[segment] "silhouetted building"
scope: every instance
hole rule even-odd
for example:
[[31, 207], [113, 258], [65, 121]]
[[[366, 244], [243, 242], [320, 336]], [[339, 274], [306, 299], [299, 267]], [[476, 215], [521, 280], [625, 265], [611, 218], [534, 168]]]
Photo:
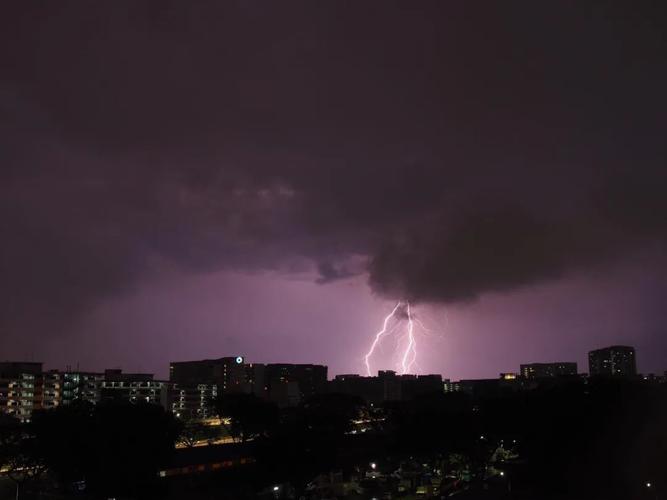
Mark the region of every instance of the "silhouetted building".
[[358, 375], [338, 375], [329, 384], [329, 392], [353, 395], [361, 398], [370, 404], [377, 404], [388, 401], [410, 400], [416, 396], [429, 393], [443, 393], [443, 381], [441, 375], [414, 375], [410, 374], [398, 375], [393, 371], [379, 371], [377, 377], [365, 377]]
[[524, 389], [524, 385], [522, 384], [522, 380], [518, 377], [506, 374], [502, 374], [498, 379], [475, 379], [461, 380], [454, 383], [458, 387], [458, 391], [466, 393], [474, 398], [478, 399], [495, 398], [505, 396]]
[[400, 401], [403, 397], [403, 385], [402, 381], [398, 376], [395, 371], [389, 370], [380, 370], [377, 377], [382, 383], [382, 401]]
[[[364, 377], [356, 374], [346, 375], [337, 375], [333, 380], [329, 382], [329, 392], [351, 395], [361, 398], [370, 404], [378, 404], [388, 400], [395, 400], [400, 398], [400, 382], [393, 372], [393, 376], [373, 377]], [[399, 393], [399, 398], [390, 397], [388, 393], [394, 394]]]
[[520, 364], [520, 370], [521, 376], [527, 379], [551, 378], [567, 376], [577, 376], [577, 362], [554, 362], [552, 363], [540, 363]]
[[627, 346], [612, 346], [605, 348], [596, 350], [589, 352], [589, 373], [591, 377], [598, 376], [629, 377], [633, 377], [637, 376], [635, 351], [633, 347]]
[[232, 392], [248, 392], [246, 368], [245, 361], [241, 355], [234, 357], [225, 357], [217, 359], [211, 359], [170, 363], [169, 381], [183, 387], [195, 387], [200, 384], [216, 385], [219, 393]]
[[268, 398], [281, 406], [293, 406], [314, 395], [325, 392], [327, 387], [327, 367], [322, 365], [304, 364], [268, 364], [265, 366], [264, 377], [265, 383], [268, 390]]
[[248, 386], [247, 392], [251, 393], [263, 399], [268, 399], [268, 383], [266, 377], [266, 365], [257, 363], [250, 363], [245, 365], [246, 373], [246, 382]]
[[401, 387], [400, 394], [402, 400], [410, 400], [417, 396], [424, 394], [443, 393], [443, 381], [441, 375], [400, 375]]
[[286, 380], [284, 381], [271, 383], [269, 387], [268, 397], [270, 401], [274, 403], [281, 408], [297, 406], [303, 399], [298, 382]]
[[458, 382], [460, 392], [463, 392], [473, 397], [479, 398], [496, 397], [500, 394], [500, 379], [463, 379]]

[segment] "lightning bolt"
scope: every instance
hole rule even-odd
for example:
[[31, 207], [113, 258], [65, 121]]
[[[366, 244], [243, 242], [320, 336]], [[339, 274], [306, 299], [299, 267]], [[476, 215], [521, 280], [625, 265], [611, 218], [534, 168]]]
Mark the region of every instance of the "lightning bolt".
[[371, 372], [370, 361], [382, 339], [386, 337], [395, 336], [394, 358], [396, 365], [396, 372], [402, 375], [414, 373], [415, 368], [419, 369], [417, 362], [417, 333], [426, 337], [437, 336], [438, 332], [430, 329], [415, 315], [411, 302], [402, 300], [397, 303], [392, 310], [384, 319], [382, 329], [376, 333], [370, 348], [364, 357], [367, 376], [372, 376]]
[[369, 351], [365, 356], [365, 363], [367, 371], [367, 375], [371, 376], [370, 362], [369, 360], [373, 353], [380, 339], [387, 331], [388, 324], [390, 320], [395, 314], [401, 305], [401, 301], [399, 301], [393, 309], [391, 313], [385, 317], [382, 328], [376, 335]]
[[416, 343], [414, 335], [414, 321], [411, 312], [410, 303], [407, 302], [408, 331], [408, 342], [401, 360], [401, 374], [409, 373], [417, 357], [416, 347]]

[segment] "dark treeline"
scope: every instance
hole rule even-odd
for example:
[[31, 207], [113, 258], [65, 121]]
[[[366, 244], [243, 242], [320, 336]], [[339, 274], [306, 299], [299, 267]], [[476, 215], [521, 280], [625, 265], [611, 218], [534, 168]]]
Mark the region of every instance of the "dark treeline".
[[[301, 487], [317, 474], [328, 470], [350, 468], [383, 457], [461, 457], [471, 469], [471, 484], [481, 483], [490, 458], [501, 442], [519, 457], [503, 466], [512, 477], [512, 492], [507, 493], [509, 499], [537, 495], [542, 499], [590, 499], [665, 498], [664, 469], [667, 462], [667, 387], [622, 380], [582, 380], [577, 378], [548, 383], [533, 391], [510, 392], [492, 397], [474, 399], [462, 393], [423, 395], [412, 400], [389, 404], [371, 411], [359, 400], [348, 396], [332, 394], [315, 397], [298, 408], [280, 411], [245, 395], [230, 399], [219, 408], [239, 427], [237, 433], [247, 432], [253, 440], [258, 463], [255, 479], [258, 485], [287, 481]], [[349, 435], [353, 418], [369, 418], [372, 414], [384, 417], [372, 432], [363, 435]], [[258, 405], [266, 410], [258, 417]]]
[[[447, 452], [460, 453], [467, 457], [478, 473], [501, 440], [518, 453], [519, 459], [508, 465], [512, 472], [515, 489], [539, 494], [540, 498], [583, 499], [667, 498], [665, 474], [667, 463], [667, 387], [620, 380], [593, 380], [588, 383], [572, 380], [533, 391], [516, 393], [475, 401], [462, 394], [424, 396], [406, 404], [400, 404], [389, 413], [394, 426], [391, 431], [397, 450], [412, 453], [432, 453]], [[650, 490], [646, 488], [647, 481], [652, 483]]]
[[[298, 492], [316, 475], [336, 469], [350, 469], [367, 460], [390, 457], [424, 456], [461, 457], [470, 466], [470, 484], [482, 484], [487, 463], [501, 441], [519, 457], [504, 465], [513, 482], [506, 498], [583, 499], [665, 498], [664, 470], [667, 460], [667, 388], [626, 381], [592, 380], [587, 383], [576, 379], [525, 392], [512, 393], [490, 398], [473, 399], [462, 393], [423, 395], [413, 400], [369, 409], [356, 397], [334, 394], [316, 396], [296, 408], [280, 409], [251, 395], [228, 395], [216, 403], [221, 413], [230, 417], [229, 431], [257, 462], [237, 470], [176, 479], [160, 479], [157, 472], [173, 458], [175, 442], [186, 427], [158, 406], [116, 404], [79, 404], [36, 413], [30, 424], [2, 422], [0, 464], [16, 472], [16, 480], [29, 484], [32, 476], [47, 470], [56, 490], [64, 492], [85, 479], [86, 491], [77, 495], [92, 498], [175, 498], [186, 490], [191, 498], [254, 498], [258, 491], [274, 483], [292, 483]], [[349, 434], [358, 419], [376, 422], [371, 430], [363, 435]]]
[[37, 485], [31, 485], [30, 480], [47, 470], [49, 478], [55, 481], [55, 489], [65, 493], [71, 493], [84, 488], [93, 498], [124, 497], [140, 497], [154, 494], [157, 483], [159, 467], [169, 460], [174, 451], [174, 443], [179, 433], [180, 424], [160, 406], [146, 404], [106, 403], [94, 405], [83, 401], [51, 410], [35, 411], [31, 422], [24, 424], [5, 420], [0, 428], [0, 465], [8, 467], [10, 477], [32, 491], [49, 488], [49, 482], [43, 480]]

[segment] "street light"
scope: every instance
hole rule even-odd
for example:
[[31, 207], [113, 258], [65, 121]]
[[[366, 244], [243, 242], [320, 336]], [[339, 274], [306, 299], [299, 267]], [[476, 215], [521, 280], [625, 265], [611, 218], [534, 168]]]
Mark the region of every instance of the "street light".
[[[508, 476], [505, 480], [507, 491], [510, 492], [512, 491], [512, 484], [511, 477]], [[499, 473], [500, 477], [505, 478], [505, 474], [506, 475], [504, 471], [500, 471]]]
[[371, 463], [370, 464], [371, 469], [375, 470], [377, 466], [377, 464], [373, 462]]

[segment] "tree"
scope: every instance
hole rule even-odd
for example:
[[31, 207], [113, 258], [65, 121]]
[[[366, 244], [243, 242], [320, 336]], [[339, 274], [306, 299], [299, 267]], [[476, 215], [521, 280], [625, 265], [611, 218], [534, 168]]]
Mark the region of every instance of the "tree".
[[16, 484], [16, 498], [19, 499], [19, 492], [25, 483], [41, 476], [46, 469], [46, 465], [34, 434], [31, 424], [24, 424], [10, 417], [1, 419], [0, 426], [0, 466], [6, 469], [8, 477]]
[[7, 467], [11, 459], [11, 455], [13, 451], [16, 432], [20, 424], [20, 422], [12, 416], [0, 413], [0, 469], [3, 469]]
[[68, 405], [59, 407], [55, 409], [34, 411], [32, 419], [32, 425], [39, 444], [40, 451], [50, 470], [61, 483], [66, 485], [85, 480], [91, 465], [90, 461], [95, 452], [95, 433], [93, 427], [95, 407], [91, 402], [78, 400]]
[[363, 400], [355, 396], [334, 393], [316, 395], [307, 400], [302, 407], [302, 411], [305, 417], [310, 430], [314, 433], [338, 438], [353, 428], [353, 420], [358, 419], [361, 415], [364, 408], [364, 404]]
[[243, 442], [260, 437], [266, 437], [277, 424], [279, 414], [278, 409], [273, 403], [267, 402], [252, 394], [226, 394], [214, 401], [216, 408], [222, 419], [229, 418], [230, 422], [229, 431], [231, 435]]
[[67, 485], [74, 481], [85, 480], [87, 489], [101, 495], [112, 496], [130, 495], [136, 496], [143, 490], [150, 489], [156, 480], [159, 469], [171, 456], [178, 433], [178, 425], [172, 415], [157, 405], [115, 402], [96, 405], [75, 405], [36, 413], [34, 418], [35, 434], [41, 453], [49, 467], [63, 485]]
[[337, 461], [339, 449], [344, 446], [346, 434], [353, 426], [353, 420], [359, 417], [363, 407], [363, 400], [354, 396], [339, 394], [324, 394], [314, 396], [297, 407], [284, 410], [281, 416], [280, 423], [274, 430], [264, 446], [258, 450], [262, 463], [278, 477], [302, 486], [317, 474], [331, 469]]

